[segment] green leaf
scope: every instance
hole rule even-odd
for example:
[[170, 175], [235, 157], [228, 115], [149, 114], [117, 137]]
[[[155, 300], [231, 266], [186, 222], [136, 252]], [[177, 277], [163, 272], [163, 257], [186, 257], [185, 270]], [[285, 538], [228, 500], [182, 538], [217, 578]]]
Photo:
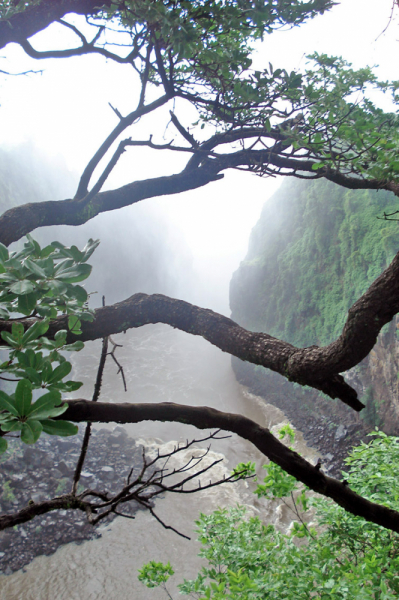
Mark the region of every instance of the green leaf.
[[13, 293], [17, 295], [22, 295], [30, 293], [34, 291], [35, 289], [35, 284], [29, 280], [27, 279], [23, 279], [18, 281], [11, 285], [9, 289]]
[[35, 262], [29, 259], [25, 259], [24, 263], [23, 263], [25, 267], [29, 269], [36, 277], [40, 279], [44, 279], [48, 277], [44, 269]]
[[24, 333], [24, 327], [21, 322], [16, 322], [12, 324], [12, 336], [16, 342], [21, 343]]
[[18, 296], [18, 311], [25, 315], [30, 315], [35, 308], [39, 296], [36, 292], [32, 292], [24, 295]]
[[37, 418], [36, 415], [39, 411], [49, 410], [50, 408], [54, 408], [54, 406], [57, 406], [62, 402], [60, 393], [56, 391], [50, 391], [42, 396], [32, 404], [28, 413], [27, 416]]
[[92, 268], [90, 265], [84, 264], [78, 264], [62, 270], [57, 273], [55, 278], [63, 282], [68, 283], [76, 283], [85, 280], [90, 275]]
[[68, 327], [72, 333], [76, 334], [80, 334], [81, 332], [81, 323], [79, 319], [79, 318], [74, 315], [73, 315], [68, 318]]
[[63, 351], [79, 351], [83, 349], [84, 347], [84, 343], [81, 341], [79, 340], [71, 344], [69, 344], [63, 347]]
[[77, 285], [72, 287], [70, 291], [70, 295], [72, 295], [79, 302], [83, 303], [87, 301], [88, 296], [87, 291], [81, 286]]
[[0, 259], [1, 261], [5, 261], [9, 259], [9, 253], [7, 248], [4, 244], [0, 243]]
[[33, 384], [37, 386], [41, 386], [42, 382], [42, 378], [36, 369], [32, 367], [25, 367], [24, 371], [27, 377]]
[[67, 290], [67, 286], [64, 282], [53, 279], [53, 280], [48, 281], [50, 289], [54, 292], [55, 295], [60, 296], [64, 295], [65, 294]]
[[2, 454], [6, 451], [8, 446], [7, 441], [4, 437], [0, 437], [0, 454]]
[[20, 417], [23, 417], [29, 414], [32, 398], [32, 386], [31, 382], [27, 379], [23, 379], [18, 382], [15, 392], [15, 406], [17, 410]]
[[90, 238], [87, 243], [83, 250], [84, 255], [83, 262], [86, 262], [90, 257], [93, 253], [100, 243], [100, 240], [94, 240]]
[[49, 323], [47, 319], [42, 320], [38, 320], [27, 330], [23, 336], [22, 340], [22, 344], [25, 345], [34, 340], [38, 338], [46, 333], [49, 327]]
[[67, 361], [65, 361], [57, 367], [54, 370], [52, 374], [47, 380], [47, 384], [55, 383], [61, 380], [65, 377], [70, 373], [72, 369], [72, 364]]
[[56, 420], [46, 419], [41, 421], [43, 427], [43, 431], [50, 435], [69, 436], [78, 434], [78, 427], [71, 422], [60, 420]]
[[47, 246], [41, 250], [40, 257], [41, 259], [46, 258], [51, 254], [54, 252], [54, 247], [51, 245], [49, 245]]
[[21, 431], [22, 427], [22, 423], [21, 421], [14, 418], [15, 419], [11, 419], [7, 422], [1, 424], [1, 428], [3, 432]]
[[54, 338], [57, 343], [58, 346], [65, 345], [66, 341], [67, 334], [67, 330], [60, 330], [55, 334]]
[[27, 419], [27, 421], [22, 424], [21, 433], [21, 439], [24, 443], [29, 444], [33, 444], [38, 440], [43, 429], [42, 425], [40, 421]]
[[40, 420], [47, 419], [52, 419], [57, 417], [65, 413], [68, 408], [68, 405], [69, 404], [65, 403], [60, 406], [55, 406], [52, 408], [48, 408], [47, 410], [43, 409], [44, 410], [39, 410], [34, 414], [33, 418], [36, 419]]
[[4, 391], [0, 391], [0, 409], [3, 410], [7, 411], [15, 416], [19, 416], [18, 410], [17, 409], [12, 399]]
[[82, 382], [72, 381], [68, 381], [64, 383], [63, 382], [62, 387], [65, 391], [70, 392], [76, 391], [81, 388], [83, 384]]
[[6, 343], [12, 347], [16, 348], [20, 346], [20, 344], [14, 340], [13, 336], [9, 333], [4, 331], [1, 331], [0, 336], [1, 334], [1, 337]]
[[9, 312], [5, 309], [1, 307], [0, 308], [0, 319], [8, 320], [9, 318]]

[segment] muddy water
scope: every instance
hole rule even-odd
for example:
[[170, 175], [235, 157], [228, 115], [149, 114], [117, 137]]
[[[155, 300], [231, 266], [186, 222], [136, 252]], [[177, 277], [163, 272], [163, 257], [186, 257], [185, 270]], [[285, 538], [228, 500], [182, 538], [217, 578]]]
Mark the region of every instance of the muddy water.
[[[165, 598], [165, 593], [159, 590], [150, 591], [137, 581], [137, 569], [150, 559], [172, 563], [176, 573], [169, 587], [173, 593], [175, 583], [195, 575], [201, 564], [197, 554], [200, 545], [195, 541], [194, 522], [200, 512], [209, 512], [220, 506], [246, 504], [264, 519], [286, 528], [292, 519], [286, 507], [257, 500], [246, 482], [235, 485], [225, 485], [193, 496], [169, 495], [157, 502], [156, 511], [165, 522], [193, 539], [188, 541], [163, 528], [147, 513], [138, 513], [135, 520], [117, 519], [111, 525], [103, 529], [101, 538], [80, 545], [70, 544], [59, 549], [54, 555], [38, 557], [24, 570], [0, 579], [0, 600], [79, 600], [114, 600]], [[101, 399], [105, 401], [153, 402], [170, 401], [195, 405], [208, 405], [224, 411], [241, 413], [265, 426], [277, 429], [287, 421], [282, 413], [259, 398], [250, 394], [236, 382], [230, 366], [230, 357], [200, 338], [196, 338], [162, 325], [150, 326], [115, 337], [115, 342], [124, 344], [117, 355], [124, 368], [128, 389], [126, 394], [114, 363], [110, 360], [106, 367]], [[192, 427], [177, 424], [145, 422], [127, 427], [128, 432], [139, 443], [144, 443], [149, 453], [159, 448], [166, 448], [188, 438], [201, 438], [205, 434]], [[213, 479], [229, 472], [238, 462], [255, 461], [259, 466], [265, 462], [258, 451], [250, 444], [233, 435], [230, 439], [214, 442], [206, 460], [225, 459], [216, 469]], [[89, 398], [92, 392], [93, 377], [100, 350], [100, 343], [92, 343], [75, 360], [76, 378], [84, 382], [84, 386], [79, 392], [79, 396]], [[302, 436], [297, 433], [296, 449], [309, 458], [315, 458], [315, 452], [305, 446]]]

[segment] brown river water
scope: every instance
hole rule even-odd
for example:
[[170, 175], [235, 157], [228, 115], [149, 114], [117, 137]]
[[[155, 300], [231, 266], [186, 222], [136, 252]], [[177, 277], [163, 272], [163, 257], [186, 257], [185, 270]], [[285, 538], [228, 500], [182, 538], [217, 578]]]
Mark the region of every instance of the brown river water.
[[[190, 496], [169, 495], [157, 501], [156, 511], [164, 521], [193, 539], [188, 541], [165, 529], [147, 512], [139, 512], [134, 520], [119, 518], [102, 528], [102, 537], [79, 545], [72, 543], [59, 548], [52, 556], [39, 556], [23, 570], [0, 578], [0, 600], [146, 600], [167, 598], [161, 589], [148, 590], [137, 580], [137, 570], [148, 560], [170, 561], [176, 574], [168, 583], [168, 588], [175, 597], [179, 597], [174, 584], [195, 576], [202, 564], [198, 556], [199, 545], [195, 538], [195, 520], [201, 512], [208, 513], [220, 506], [248, 505], [251, 512], [284, 528], [290, 525], [291, 515], [284, 505], [258, 500], [251, 491], [251, 484], [242, 482], [234, 485], [225, 485]], [[241, 413], [276, 432], [287, 420], [283, 413], [260, 398], [248, 393], [235, 379], [229, 356], [200, 338], [191, 336], [163, 325], [153, 325], [115, 337], [115, 342], [123, 344], [117, 355], [124, 368], [128, 389], [125, 393], [114, 362], [109, 361], [106, 366], [101, 400], [119, 402], [172, 402], [195, 405], [207, 405], [223, 411]], [[183, 440], [203, 437], [204, 433], [192, 427], [178, 424], [146, 422], [125, 427], [137, 443], [145, 444], [148, 454], [161, 447], [168, 448]], [[229, 473], [238, 462], [255, 461], [259, 468], [266, 461], [252, 445], [236, 436], [213, 442], [208, 459], [213, 460], [223, 456], [225, 460], [216, 467], [213, 479]], [[85, 350], [74, 358], [75, 378], [85, 383], [77, 395], [90, 399], [100, 350], [100, 342], [86, 344]], [[314, 461], [318, 453], [305, 445], [301, 434], [297, 431], [295, 449]]]

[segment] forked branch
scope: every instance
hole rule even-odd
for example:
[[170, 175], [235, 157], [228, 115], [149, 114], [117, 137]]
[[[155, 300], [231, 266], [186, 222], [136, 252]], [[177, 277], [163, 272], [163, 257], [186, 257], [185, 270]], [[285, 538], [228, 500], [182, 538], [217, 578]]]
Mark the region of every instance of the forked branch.
[[[247, 476], [245, 472], [235, 472], [227, 477], [210, 479], [204, 484], [200, 479], [206, 474], [212, 474], [212, 470], [222, 459], [206, 460], [209, 454], [210, 447], [203, 449], [194, 446], [202, 443], [225, 438], [218, 430], [200, 439], [180, 444], [169, 452], [159, 453], [152, 459], [148, 460], [143, 449], [143, 462], [133, 478], [134, 471], [133, 467], [119, 491], [103, 489], [87, 489], [78, 494], [76, 493], [77, 481], [75, 473], [72, 493], [38, 503], [30, 502], [28, 506], [17, 513], [0, 516], [0, 530], [12, 527], [54, 510], [79, 510], [85, 513], [90, 523], [94, 525], [112, 514], [135, 518], [129, 507], [137, 503], [149, 510], [156, 520], [166, 528], [171, 530], [184, 537], [188, 537], [159, 518], [154, 509], [154, 501], [159, 495], [167, 493], [192, 494], [227, 483], [234, 483]], [[181, 461], [172, 466], [170, 462], [176, 459]], [[185, 457], [185, 453], [192, 451], [191, 457]], [[199, 482], [193, 484], [194, 479]]]
[[314, 466], [274, 437], [268, 429], [242, 415], [226, 413], [207, 407], [196, 407], [171, 403], [147, 404], [127, 404], [93, 403], [83, 400], [68, 401], [69, 407], [65, 414], [67, 419], [78, 422], [88, 420], [96, 422], [138, 423], [146, 420], [176, 422], [193, 425], [199, 429], [218, 428], [222, 430], [232, 432], [249, 441], [266, 457], [313, 490], [333, 500], [347, 511], [395, 532], [399, 533], [399, 512], [370, 501], [351, 490], [347, 484], [329, 477], [322, 472], [319, 465]]

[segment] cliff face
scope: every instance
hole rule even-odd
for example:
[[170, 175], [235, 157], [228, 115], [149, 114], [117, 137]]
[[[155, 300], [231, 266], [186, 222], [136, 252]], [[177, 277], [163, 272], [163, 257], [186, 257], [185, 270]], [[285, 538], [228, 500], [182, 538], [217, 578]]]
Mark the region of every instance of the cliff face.
[[[291, 180], [285, 182], [275, 195], [266, 203], [259, 221], [252, 231], [247, 256], [233, 276], [231, 283], [230, 303], [233, 319], [248, 329], [266, 332], [302, 347], [327, 344], [338, 336], [345, 321], [347, 310], [389, 263], [399, 248], [398, 223], [376, 219], [385, 212], [392, 212], [396, 209], [392, 195], [383, 192], [363, 191], [349, 191], [324, 181], [309, 182]], [[399, 319], [395, 320], [381, 331], [377, 344], [368, 358], [345, 375], [355, 387], [367, 408], [362, 411], [362, 422], [369, 426], [378, 425], [390, 433], [399, 431], [398, 369], [399, 365]], [[310, 414], [316, 404], [320, 417], [355, 424], [358, 418], [339, 403], [293, 385], [265, 369], [233, 360], [233, 366], [240, 381], [279, 406], [299, 420]]]

